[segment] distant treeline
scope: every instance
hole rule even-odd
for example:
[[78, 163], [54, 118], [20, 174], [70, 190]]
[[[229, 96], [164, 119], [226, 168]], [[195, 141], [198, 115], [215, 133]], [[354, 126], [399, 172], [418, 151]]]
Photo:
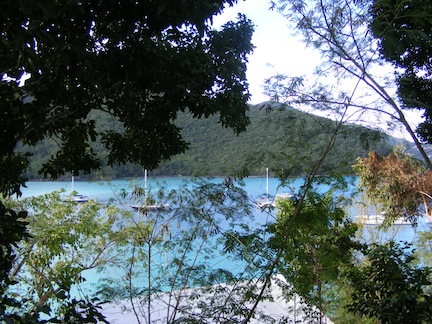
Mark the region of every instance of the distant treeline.
[[[182, 136], [191, 145], [186, 153], [173, 157], [151, 173], [154, 176], [211, 176], [264, 175], [265, 166], [269, 166], [273, 172], [287, 176], [297, 176], [309, 171], [311, 166], [320, 158], [335, 129], [336, 123], [331, 120], [302, 112], [291, 108], [260, 109], [259, 106], [251, 106], [249, 111], [250, 125], [246, 131], [237, 136], [229, 129], [225, 129], [219, 124], [216, 116], [198, 120], [185, 113], [178, 116], [177, 124], [182, 130]], [[373, 149], [385, 154], [391, 150], [395, 139], [390, 139], [384, 133], [355, 125], [345, 125], [339, 132], [337, 139], [320, 171], [324, 173], [352, 174], [351, 165], [355, 163], [358, 157], [364, 157]], [[56, 152], [57, 142], [53, 139], [47, 139], [35, 148], [18, 148], [33, 153], [31, 169], [25, 175], [31, 179], [41, 178], [37, 171], [50, 155]], [[122, 178], [142, 176], [142, 168], [136, 165], [128, 164], [115, 167], [104, 166], [99, 172], [80, 178]], [[98, 127], [114, 127], [110, 116], [95, 112], [92, 117], [98, 121]], [[94, 149], [102, 160], [106, 153], [101, 145], [95, 142]]]

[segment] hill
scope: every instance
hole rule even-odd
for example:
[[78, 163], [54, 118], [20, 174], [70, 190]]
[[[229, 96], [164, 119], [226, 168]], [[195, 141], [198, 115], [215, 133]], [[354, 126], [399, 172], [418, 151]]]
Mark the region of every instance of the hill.
[[[256, 106], [251, 106], [248, 113], [251, 123], [246, 132], [237, 136], [229, 129], [222, 128], [216, 116], [197, 120], [186, 114], [180, 114], [176, 123], [181, 129], [182, 137], [191, 144], [189, 150], [183, 154], [176, 156], [150, 173], [154, 176], [172, 176], [177, 175], [210, 176], [248, 174], [253, 175], [263, 175], [266, 165], [279, 175], [296, 176], [309, 171], [312, 164], [318, 159], [333, 133], [336, 126], [334, 121], [288, 108], [274, 107], [270, 110], [260, 109]], [[351, 166], [357, 158], [365, 156], [373, 149], [385, 154], [392, 149], [389, 138], [383, 133], [355, 125], [344, 125], [320, 172], [324, 174], [331, 172], [346, 174], [352, 173]], [[29, 151], [33, 153], [32, 167], [26, 175], [31, 178], [41, 178], [36, 172], [49, 155], [55, 153], [56, 143], [49, 139]], [[98, 173], [92, 174], [93, 178], [107, 177], [118, 178], [142, 176], [142, 169], [135, 165], [124, 165], [113, 168], [105, 167]], [[94, 117], [103, 128], [113, 124], [108, 117], [98, 113]], [[95, 150], [103, 157], [105, 153], [100, 146], [95, 146]]]
[[[251, 106], [249, 112], [251, 123], [247, 131], [235, 137], [230, 130], [221, 128], [217, 123], [217, 117], [197, 121], [187, 116], [180, 116], [178, 124], [182, 129], [182, 133], [185, 139], [191, 143], [190, 149], [184, 154], [175, 157], [152, 173], [156, 175], [175, 175], [178, 170], [183, 170], [180, 174], [193, 175], [223, 175], [236, 174], [245, 172], [253, 175], [264, 174], [265, 167], [269, 166], [273, 170], [286, 175], [299, 175], [310, 171], [311, 165], [318, 159], [333, 133], [336, 126], [334, 121], [288, 108], [284, 109], [275, 107], [270, 111]], [[387, 138], [385, 134], [355, 125], [345, 125], [340, 133], [321, 172], [326, 173], [330, 172], [351, 173], [351, 166], [359, 156], [366, 156], [372, 148], [384, 154], [393, 148], [387, 144]]]

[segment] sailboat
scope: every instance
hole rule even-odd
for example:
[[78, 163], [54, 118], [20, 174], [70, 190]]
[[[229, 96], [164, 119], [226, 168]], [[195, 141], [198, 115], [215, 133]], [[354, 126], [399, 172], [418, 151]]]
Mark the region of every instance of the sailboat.
[[150, 211], [155, 211], [163, 209], [169, 206], [167, 205], [169, 204], [163, 204], [153, 203], [149, 204], [148, 201], [149, 203], [147, 196], [147, 169], [145, 169], [144, 172], [144, 203], [142, 204], [134, 204], [130, 205], [130, 207], [136, 210], [145, 212]]
[[266, 187], [265, 198], [263, 198], [256, 202], [257, 207], [261, 209], [270, 208], [276, 207], [275, 206], [274, 199], [270, 200], [269, 195], [269, 185], [268, 173], [269, 171], [267, 166], [266, 171]]
[[80, 194], [75, 192], [74, 189], [74, 176], [72, 176], [72, 181], [71, 186], [72, 190], [72, 194], [68, 199], [69, 201], [79, 203], [83, 203], [88, 201], [89, 199], [90, 198], [86, 195]]
[[[385, 220], [386, 220], [384, 212], [379, 214], [371, 215], [362, 215], [358, 216], [357, 221], [362, 224], [365, 225], [380, 225], [384, 224]], [[391, 225], [413, 225], [412, 221], [403, 217], [399, 217], [397, 218], [392, 220]]]
[[257, 207], [263, 210], [263, 209], [270, 208], [275, 208], [276, 206], [276, 201], [274, 201], [278, 198], [283, 199], [288, 199], [294, 197], [294, 193], [281, 193], [275, 195], [277, 196], [273, 197], [272, 198], [269, 194], [269, 170], [267, 166], [266, 171], [266, 188], [265, 197], [256, 202]]

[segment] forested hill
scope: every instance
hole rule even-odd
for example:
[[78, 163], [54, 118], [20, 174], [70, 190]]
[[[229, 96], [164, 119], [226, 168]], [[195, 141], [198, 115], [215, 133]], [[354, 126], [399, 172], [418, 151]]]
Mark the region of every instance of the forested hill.
[[[175, 157], [159, 169], [151, 173], [155, 175], [173, 175], [177, 174], [190, 175], [221, 175], [234, 174], [244, 171], [253, 175], [263, 175], [266, 167], [293, 175], [299, 175], [310, 171], [311, 165], [318, 160], [334, 131], [336, 123], [328, 119], [307, 114], [294, 109], [274, 109], [270, 111], [251, 105], [249, 113], [251, 124], [246, 131], [238, 136], [234, 135], [230, 129], [222, 129], [217, 122], [217, 118], [210, 118], [197, 121], [188, 116], [180, 116], [178, 125], [182, 127], [182, 133], [185, 139], [191, 143], [189, 151], [182, 155]], [[370, 150], [375, 149], [383, 153], [387, 152], [393, 148], [387, 144], [386, 135], [361, 127], [347, 124], [340, 133], [321, 172], [336, 171], [343, 173], [352, 173], [351, 166], [359, 156], [366, 156]]]
[[[199, 176], [236, 175], [240, 173], [246, 173], [252, 175], [263, 175], [266, 166], [270, 167], [273, 171], [293, 176], [302, 174], [309, 171], [312, 166], [320, 157], [334, 131], [336, 123], [328, 119], [307, 114], [294, 109], [281, 109], [275, 108], [270, 111], [251, 106], [249, 111], [249, 115], [251, 123], [246, 132], [237, 136], [229, 129], [224, 129], [217, 121], [217, 117], [196, 120], [186, 114], [179, 115], [177, 123], [186, 141], [190, 142], [190, 149], [185, 153], [174, 157], [156, 170], [151, 171], [152, 176], [192, 175]], [[319, 172], [325, 174], [329, 172], [337, 172], [347, 174], [352, 173], [351, 166], [358, 157], [366, 156], [370, 150], [374, 149], [384, 153], [392, 149], [384, 134], [359, 126], [345, 125], [341, 131], [325, 163]], [[114, 168], [105, 167], [98, 173], [92, 174], [93, 178], [103, 177], [114, 178], [142, 176], [142, 169], [133, 165], [127, 165]], [[56, 148], [54, 141], [48, 140], [34, 150], [33, 167], [27, 175], [31, 178], [41, 178], [34, 171]], [[97, 120], [103, 125], [103, 115], [97, 116]], [[97, 152], [103, 156], [104, 152], [100, 148]], [[373, 141], [384, 136], [383, 140]]]

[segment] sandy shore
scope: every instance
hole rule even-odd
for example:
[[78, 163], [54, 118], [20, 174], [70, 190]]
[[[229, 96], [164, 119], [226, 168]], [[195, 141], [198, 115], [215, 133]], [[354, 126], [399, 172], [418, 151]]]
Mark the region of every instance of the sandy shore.
[[[231, 319], [235, 322], [240, 322], [245, 318], [240, 315], [234, 315], [234, 312], [242, 311], [246, 312], [253, 307], [253, 302], [241, 300], [246, 290], [252, 286], [244, 284], [232, 285], [219, 285], [208, 288], [191, 289], [169, 293], [163, 293], [156, 295], [152, 295], [150, 304], [139, 300], [123, 301], [116, 303], [104, 304], [102, 312], [109, 322], [115, 324], [124, 324], [147, 323], [150, 317], [150, 323], [170, 323], [174, 320], [184, 317], [198, 319], [205, 323], [221, 323]], [[283, 297], [284, 293], [289, 287], [281, 277], [275, 277], [272, 281], [270, 287], [265, 290], [265, 299], [260, 302], [256, 310], [254, 318], [249, 322], [254, 324], [267, 323], [289, 323], [316, 322], [311, 320], [310, 308], [305, 305], [300, 297], [294, 295], [288, 301]], [[252, 292], [258, 294], [262, 285], [257, 284]], [[332, 324], [329, 319], [325, 318], [323, 323]], [[206, 305], [212, 305], [211, 309], [205, 309]]]

